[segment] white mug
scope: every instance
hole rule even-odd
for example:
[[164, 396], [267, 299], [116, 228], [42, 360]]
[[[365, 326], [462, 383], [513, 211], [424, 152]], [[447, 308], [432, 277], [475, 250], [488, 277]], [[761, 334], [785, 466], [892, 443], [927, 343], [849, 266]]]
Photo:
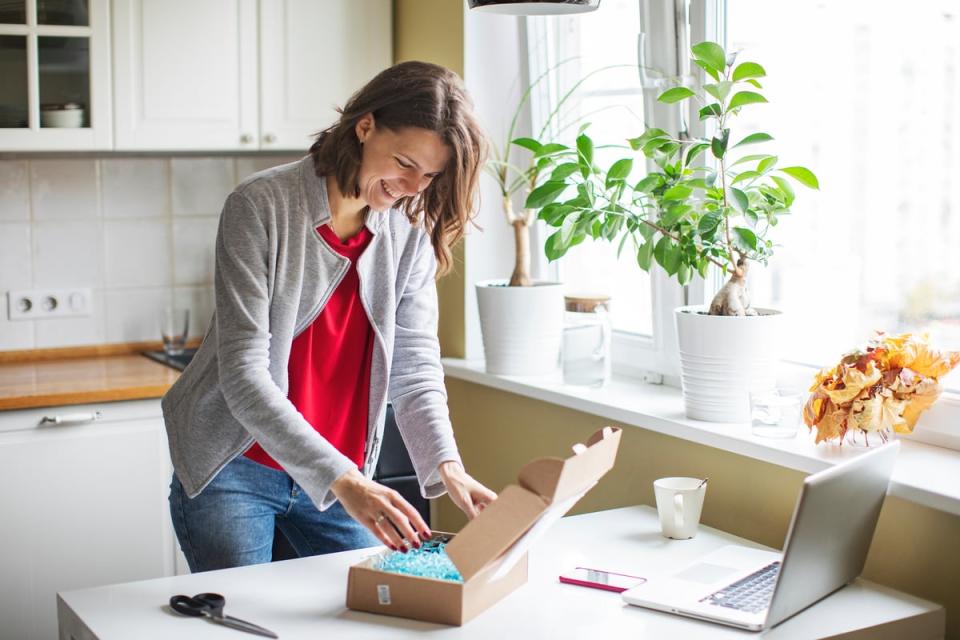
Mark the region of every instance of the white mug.
[[655, 495], [662, 533], [665, 537], [673, 539], [690, 539], [696, 535], [706, 490], [706, 482], [699, 478], [679, 477], [660, 478], [654, 482]]

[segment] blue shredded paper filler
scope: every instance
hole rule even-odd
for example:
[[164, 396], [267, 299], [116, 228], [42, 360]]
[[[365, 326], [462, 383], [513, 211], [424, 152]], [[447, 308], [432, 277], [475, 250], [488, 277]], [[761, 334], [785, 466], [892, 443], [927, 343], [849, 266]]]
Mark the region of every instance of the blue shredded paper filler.
[[445, 543], [431, 540], [423, 543], [419, 549], [412, 549], [405, 553], [397, 551], [392, 551], [381, 557], [377, 563], [375, 568], [379, 570], [428, 578], [458, 582], [463, 582], [463, 578], [445, 551]]

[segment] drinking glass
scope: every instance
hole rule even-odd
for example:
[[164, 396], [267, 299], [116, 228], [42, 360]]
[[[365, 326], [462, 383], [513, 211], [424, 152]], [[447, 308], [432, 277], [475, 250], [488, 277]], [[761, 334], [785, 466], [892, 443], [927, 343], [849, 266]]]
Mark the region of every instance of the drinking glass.
[[183, 354], [188, 336], [189, 324], [189, 309], [167, 307], [161, 312], [160, 321], [163, 350], [169, 357]]

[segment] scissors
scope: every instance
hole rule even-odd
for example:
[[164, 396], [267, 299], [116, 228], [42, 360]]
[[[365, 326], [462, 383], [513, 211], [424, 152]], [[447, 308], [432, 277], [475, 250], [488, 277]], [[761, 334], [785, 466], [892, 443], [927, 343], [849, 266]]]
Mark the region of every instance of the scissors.
[[212, 621], [226, 626], [235, 629], [272, 638], [279, 638], [277, 634], [267, 629], [231, 616], [224, 616], [223, 611], [225, 604], [225, 599], [222, 595], [214, 593], [202, 593], [191, 597], [183, 595], [174, 595], [169, 602], [170, 606], [178, 613], [193, 617], [207, 617]]

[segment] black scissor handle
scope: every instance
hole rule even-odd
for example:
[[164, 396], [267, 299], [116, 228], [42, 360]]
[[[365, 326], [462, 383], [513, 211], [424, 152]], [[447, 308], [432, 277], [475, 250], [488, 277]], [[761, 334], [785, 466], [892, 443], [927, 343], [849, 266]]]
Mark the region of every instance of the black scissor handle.
[[221, 616], [225, 603], [225, 599], [222, 595], [214, 593], [201, 593], [192, 597], [184, 595], [176, 595], [170, 598], [169, 605], [177, 612], [188, 616], [199, 617], [208, 614], [215, 616]]

